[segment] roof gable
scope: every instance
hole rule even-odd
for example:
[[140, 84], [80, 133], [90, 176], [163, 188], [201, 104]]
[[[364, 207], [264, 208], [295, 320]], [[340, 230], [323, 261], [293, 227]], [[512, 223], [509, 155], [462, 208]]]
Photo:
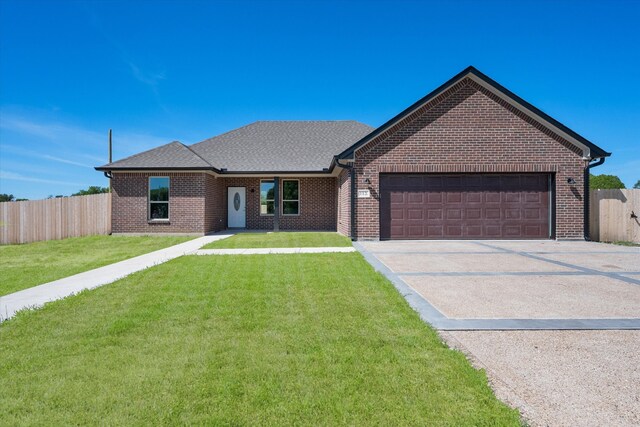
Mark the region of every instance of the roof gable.
[[550, 130], [581, 149], [584, 157], [594, 159], [608, 156], [612, 153], [607, 152], [573, 131], [516, 95], [476, 69], [471, 66], [465, 69], [439, 87], [407, 108], [337, 156], [340, 159], [352, 158], [356, 151], [392, 129], [396, 125], [410, 117], [428, 103], [435, 100], [446, 91], [467, 78], [472, 80], [526, 115], [537, 121]]

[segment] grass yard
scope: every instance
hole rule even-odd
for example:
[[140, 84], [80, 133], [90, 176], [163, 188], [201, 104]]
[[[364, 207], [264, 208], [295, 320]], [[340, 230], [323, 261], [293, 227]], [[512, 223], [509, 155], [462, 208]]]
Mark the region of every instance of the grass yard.
[[224, 256], [185, 256], [143, 271], [112, 284], [46, 305], [42, 310], [21, 313], [0, 325], [0, 425], [44, 424], [49, 425], [203, 425], [521, 425], [518, 413], [495, 399], [483, 372], [474, 370], [461, 353], [446, 348], [433, 330], [423, 323], [386, 279], [374, 271], [358, 253], [341, 254]]
[[168, 236], [164, 237], [146, 236], [137, 237], [121, 236], [91, 236], [16, 245], [0, 245], [0, 296], [45, 283], [109, 264], [164, 248], [193, 239], [193, 237], [184, 237]]
[[352, 245], [349, 238], [334, 232], [264, 232], [260, 233], [240, 233], [228, 238], [213, 242], [203, 247], [203, 249], [229, 249], [252, 248], [280, 248], [303, 247], [343, 247]]

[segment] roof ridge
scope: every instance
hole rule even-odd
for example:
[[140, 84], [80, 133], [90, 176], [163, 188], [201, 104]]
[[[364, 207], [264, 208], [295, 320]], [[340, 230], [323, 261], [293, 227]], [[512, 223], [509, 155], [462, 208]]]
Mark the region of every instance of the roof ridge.
[[198, 142], [192, 144], [188, 147], [191, 149], [191, 147], [198, 145], [213, 139], [216, 138], [223, 136], [247, 127], [259, 122], [260, 121], [255, 121], [250, 123], [249, 123], [238, 128], [232, 129], [222, 133], [221, 134], [210, 137]]
[[203, 161], [208, 165], [211, 167], [215, 169], [215, 166], [214, 166], [210, 163], [188, 146], [178, 141], [175, 142], [177, 142], [187, 149], [190, 152]]

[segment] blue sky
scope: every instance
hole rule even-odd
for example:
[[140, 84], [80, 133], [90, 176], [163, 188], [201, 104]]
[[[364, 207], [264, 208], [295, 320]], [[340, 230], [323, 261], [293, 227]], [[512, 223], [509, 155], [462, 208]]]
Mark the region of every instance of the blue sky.
[[594, 172], [618, 174], [629, 188], [640, 178], [640, 30], [640, 1], [504, 1], [388, 2], [380, 1], [226, 2], [204, 1], [58, 1], [0, 0], [0, 192], [33, 199], [60, 194], [66, 195], [91, 185], [107, 186], [107, 180], [92, 167], [107, 162], [107, 130], [113, 127], [115, 160], [174, 140], [193, 143], [256, 120], [354, 119], [376, 127], [469, 65], [474, 66], [569, 127], [614, 154]]

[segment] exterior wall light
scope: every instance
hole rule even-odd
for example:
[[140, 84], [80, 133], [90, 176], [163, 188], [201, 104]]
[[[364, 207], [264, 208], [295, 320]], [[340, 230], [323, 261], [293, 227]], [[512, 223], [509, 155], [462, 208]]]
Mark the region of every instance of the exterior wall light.
[[570, 178], [567, 179], [567, 183], [571, 185], [577, 184], [576, 183], [575, 179], [574, 179], [570, 177]]

